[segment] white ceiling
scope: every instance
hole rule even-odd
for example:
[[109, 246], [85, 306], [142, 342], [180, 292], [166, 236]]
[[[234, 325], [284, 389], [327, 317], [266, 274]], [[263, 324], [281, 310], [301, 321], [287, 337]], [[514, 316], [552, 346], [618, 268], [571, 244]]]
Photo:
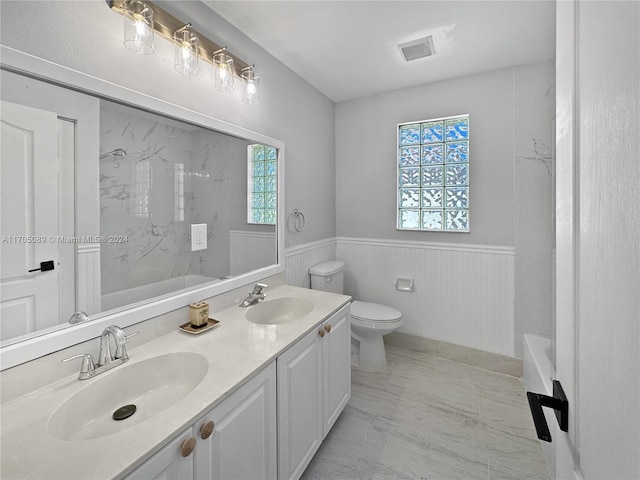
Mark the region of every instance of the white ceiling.
[[[231, 1], [203, 0], [206, 4], [308, 82], [337, 103], [378, 93], [517, 65], [553, 59], [555, 54], [555, 2], [542, 0], [531, 1], [519, 0], [488, 1], [484, 0], [460, 1], [455, 0], [389, 1]], [[406, 63], [396, 45], [432, 34], [436, 52], [434, 56]]]

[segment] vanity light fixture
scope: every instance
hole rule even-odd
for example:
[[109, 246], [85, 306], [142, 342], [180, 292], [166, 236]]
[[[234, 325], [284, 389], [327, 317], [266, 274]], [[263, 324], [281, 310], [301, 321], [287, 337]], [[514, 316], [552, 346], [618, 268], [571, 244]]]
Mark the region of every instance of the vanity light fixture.
[[180, 73], [186, 76], [192, 76], [198, 74], [198, 45], [199, 39], [193, 32], [191, 28], [191, 23], [187, 24], [175, 31], [173, 38], [175, 43], [175, 55], [174, 68]]
[[201, 60], [214, 65], [215, 89], [225, 93], [234, 92], [234, 77], [242, 78], [243, 86], [242, 101], [248, 104], [257, 104], [259, 99], [259, 78], [253, 70], [253, 65], [250, 65], [229, 52], [226, 47], [220, 46], [192, 28], [191, 24], [183, 22], [149, 0], [104, 0], [112, 10], [123, 15], [125, 24], [125, 46], [136, 53], [150, 54], [154, 52], [154, 33], [175, 43], [174, 69], [187, 76], [197, 75], [199, 68], [198, 64]]
[[151, 7], [142, 1], [136, 0], [126, 0], [123, 2], [124, 34], [124, 46], [135, 53], [149, 55], [154, 53], [154, 13]]
[[243, 85], [243, 93], [242, 102], [250, 104], [255, 104], [259, 103], [259, 76], [257, 76], [253, 70], [254, 66], [253, 64], [241, 70], [241, 77]]
[[223, 93], [229, 93], [234, 91], [234, 60], [227, 52], [227, 47], [225, 46], [213, 53], [213, 59], [215, 70], [215, 79], [214, 88]]

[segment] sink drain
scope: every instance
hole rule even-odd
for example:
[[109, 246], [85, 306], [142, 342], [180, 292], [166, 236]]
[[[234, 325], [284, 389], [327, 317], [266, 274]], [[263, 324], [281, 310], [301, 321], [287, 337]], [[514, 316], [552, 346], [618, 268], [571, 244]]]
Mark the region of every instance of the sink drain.
[[117, 421], [123, 420], [133, 415], [137, 409], [136, 405], [132, 404], [128, 404], [123, 406], [119, 408], [113, 413], [112, 418]]

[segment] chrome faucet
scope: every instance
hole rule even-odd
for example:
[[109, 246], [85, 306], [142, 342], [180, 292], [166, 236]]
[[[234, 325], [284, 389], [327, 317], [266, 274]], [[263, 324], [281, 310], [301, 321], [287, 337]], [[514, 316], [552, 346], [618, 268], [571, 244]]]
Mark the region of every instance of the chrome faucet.
[[[90, 354], [83, 353], [62, 360], [63, 363], [78, 358], [82, 358], [83, 360], [78, 379], [81, 380], [92, 378], [117, 366], [129, 360], [126, 348], [127, 339], [139, 333], [138, 331], [128, 335], [119, 327], [115, 325], [111, 325], [105, 329], [102, 333], [100, 341], [100, 348], [97, 365], [95, 364]], [[116, 350], [114, 354], [111, 353], [111, 340], [112, 336], [115, 340]]]
[[[102, 332], [100, 343], [100, 348], [98, 360], [98, 366], [104, 366], [109, 364], [116, 360], [123, 359], [121, 363], [127, 361], [128, 357], [125, 345], [127, 341], [127, 337], [124, 331], [119, 327], [115, 325], [111, 325]], [[110, 337], [114, 338], [116, 346], [116, 350], [115, 355], [111, 353]]]
[[239, 306], [245, 308], [261, 301], [266, 297], [266, 294], [262, 292], [262, 290], [268, 288], [268, 285], [261, 283], [256, 283], [253, 288], [253, 289], [243, 301]]

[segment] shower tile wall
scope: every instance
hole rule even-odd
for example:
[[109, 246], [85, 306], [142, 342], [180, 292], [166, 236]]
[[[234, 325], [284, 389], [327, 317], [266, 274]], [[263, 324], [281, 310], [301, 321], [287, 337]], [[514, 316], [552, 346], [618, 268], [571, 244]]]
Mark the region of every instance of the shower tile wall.
[[[125, 157], [110, 156], [100, 161], [100, 232], [108, 240], [101, 243], [101, 267], [102, 295], [185, 275], [201, 275], [215, 278], [228, 275], [228, 233], [230, 221], [226, 204], [229, 200], [229, 162], [231, 150], [246, 149], [246, 142], [224, 135], [143, 113], [105, 104], [101, 107], [100, 152], [105, 153], [121, 147], [128, 153]], [[191, 223], [206, 223], [208, 227], [208, 249], [190, 252], [190, 227]], [[123, 236], [123, 241], [109, 242], [109, 236]]]
[[514, 147], [515, 159], [514, 168], [515, 190], [514, 241], [516, 249], [515, 276], [515, 355], [522, 359], [522, 345], [523, 333], [550, 336], [553, 330], [552, 321], [552, 263], [554, 256], [552, 249], [553, 231], [553, 155], [555, 103], [555, 70], [553, 61], [536, 64], [514, 67]]

